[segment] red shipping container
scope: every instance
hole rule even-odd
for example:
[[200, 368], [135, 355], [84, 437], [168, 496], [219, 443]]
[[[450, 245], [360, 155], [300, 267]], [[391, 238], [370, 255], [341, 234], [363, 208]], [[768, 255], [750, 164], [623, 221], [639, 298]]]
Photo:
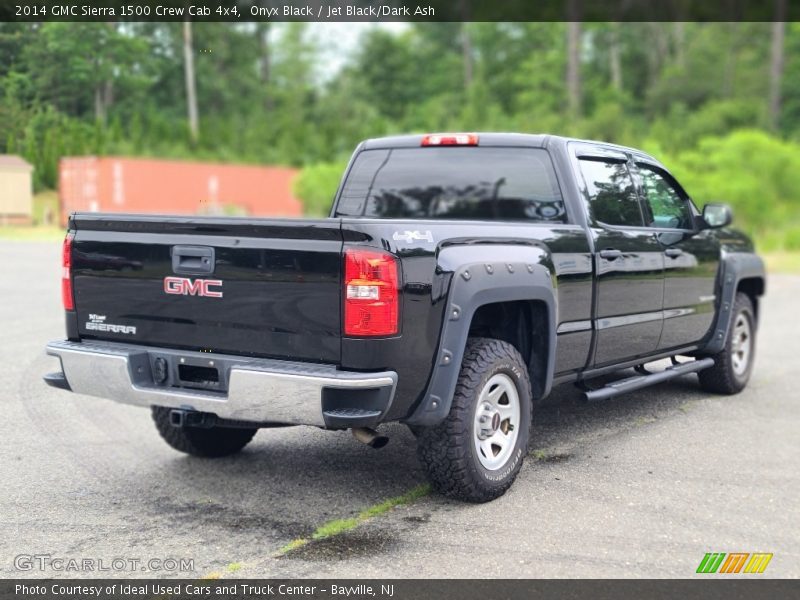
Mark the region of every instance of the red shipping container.
[[62, 225], [66, 224], [68, 215], [74, 211], [136, 213], [217, 215], [230, 214], [297, 217], [302, 215], [302, 206], [292, 193], [292, 182], [298, 173], [297, 169], [169, 160], [116, 157], [67, 157], [61, 159], [59, 167], [59, 191]]

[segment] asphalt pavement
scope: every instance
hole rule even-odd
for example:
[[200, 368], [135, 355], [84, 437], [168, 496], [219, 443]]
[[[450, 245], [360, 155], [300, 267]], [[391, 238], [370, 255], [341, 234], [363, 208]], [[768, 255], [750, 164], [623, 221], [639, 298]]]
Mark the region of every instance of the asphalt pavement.
[[[172, 450], [157, 436], [148, 411], [47, 388], [40, 378], [58, 364], [43, 352], [47, 341], [63, 338], [59, 244], [1, 241], [0, 250], [0, 322], [2, 329], [0, 400], [0, 577], [182, 576], [263, 577], [691, 577], [706, 552], [766, 552], [774, 555], [762, 577], [800, 577], [800, 396], [795, 378], [800, 376], [800, 276], [771, 276], [763, 304], [755, 370], [749, 388], [735, 397], [720, 397], [700, 391], [695, 375], [598, 404], [582, 404], [574, 387], [558, 388], [550, 405], [535, 411], [531, 453], [510, 493], [487, 505], [467, 505], [429, 495], [361, 522], [356, 528], [282, 552], [292, 540], [307, 539], [323, 524], [356, 517], [364, 510], [404, 494], [426, 481], [415, 457], [414, 437], [401, 425], [387, 427], [391, 444], [377, 452], [356, 442], [345, 432], [326, 432], [304, 427], [262, 430], [240, 456], [215, 460], [191, 459]], [[193, 571], [141, 569], [152, 559], [190, 560]]]

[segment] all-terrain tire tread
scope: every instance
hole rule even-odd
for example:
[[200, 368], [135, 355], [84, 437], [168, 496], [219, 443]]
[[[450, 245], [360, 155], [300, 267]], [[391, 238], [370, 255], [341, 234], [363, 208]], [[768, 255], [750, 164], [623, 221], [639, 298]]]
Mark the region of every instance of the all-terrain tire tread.
[[[449, 415], [446, 419], [436, 426], [420, 429], [418, 437], [418, 458], [426, 469], [434, 490], [448, 497], [474, 502], [487, 502], [504, 494], [512, 484], [522, 463], [521, 459], [511, 475], [498, 485], [488, 486], [474, 475], [469, 462], [471, 458], [467, 451], [472, 443], [471, 423], [474, 397], [486, 372], [499, 361], [514, 362], [523, 374], [524, 389], [520, 391], [520, 402], [531, 402], [530, 385], [525, 362], [515, 347], [504, 341], [488, 338], [470, 338], [467, 344]], [[528, 418], [527, 428], [519, 433], [525, 444], [522, 452], [526, 454], [530, 424]]]
[[[731, 322], [731, 327], [723, 350], [714, 356], [715, 363], [713, 367], [698, 372], [699, 381], [702, 389], [707, 392], [730, 395], [740, 392], [746, 386], [754, 358], [755, 346], [755, 321], [752, 301], [747, 294], [740, 292], [735, 297]], [[738, 314], [743, 311], [748, 311], [751, 324], [751, 334], [753, 338], [753, 346], [751, 350], [749, 370], [744, 378], [737, 378], [733, 370], [732, 359], [732, 341], [733, 326]]]

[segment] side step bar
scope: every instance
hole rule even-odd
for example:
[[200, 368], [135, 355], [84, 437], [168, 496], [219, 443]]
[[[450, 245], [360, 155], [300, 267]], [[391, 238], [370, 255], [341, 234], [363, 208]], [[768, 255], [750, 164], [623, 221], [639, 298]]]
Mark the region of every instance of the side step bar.
[[691, 373], [700, 371], [714, 366], [714, 359], [709, 357], [674, 365], [659, 372], [636, 376], [613, 382], [601, 388], [584, 391], [584, 398], [588, 401], [597, 401], [609, 399], [621, 394], [637, 390], [682, 376]]

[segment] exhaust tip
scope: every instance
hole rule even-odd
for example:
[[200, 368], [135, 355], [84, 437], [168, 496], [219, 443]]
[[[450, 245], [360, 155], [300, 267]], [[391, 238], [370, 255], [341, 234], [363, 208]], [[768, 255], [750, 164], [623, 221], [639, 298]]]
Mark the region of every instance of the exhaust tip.
[[373, 429], [364, 427], [362, 428], [352, 428], [351, 431], [354, 438], [359, 441], [375, 449], [379, 449], [384, 447], [388, 444], [389, 440], [388, 436], [381, 435]]
[[369, 445], [374, 449], [378, 449], [382, 448], [388, 444], [389, 440], [388, 436], [377, 435], [372, 441]]

